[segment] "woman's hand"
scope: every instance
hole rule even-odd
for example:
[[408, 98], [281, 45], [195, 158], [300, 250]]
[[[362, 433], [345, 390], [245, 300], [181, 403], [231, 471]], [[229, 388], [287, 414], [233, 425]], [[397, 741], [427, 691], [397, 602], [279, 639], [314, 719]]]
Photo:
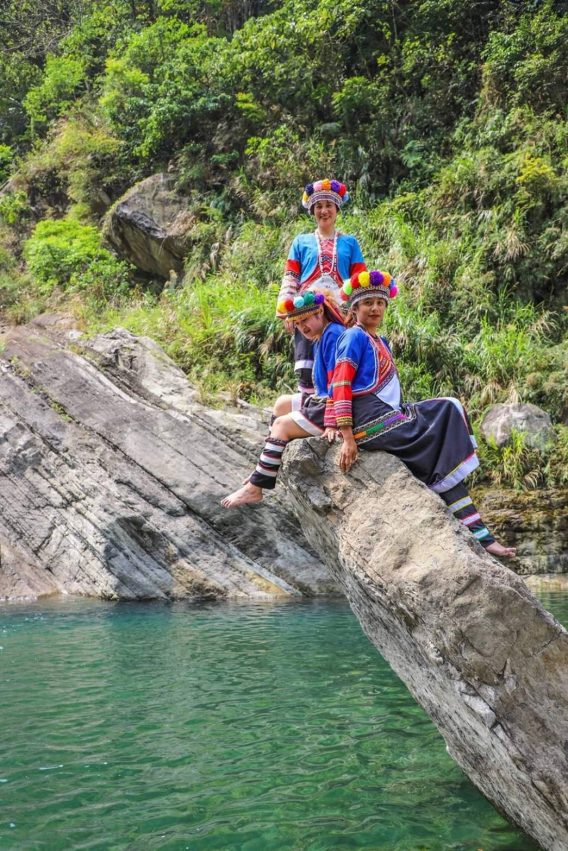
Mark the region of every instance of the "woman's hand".
[[327, 427], [321, 437], [323, 440], [327, 440], [328, 443], [331, 444], [335, 442], [337, 435], [337, 430], [331, 427]]
[[343, 442], [338, 462], [341, 470], [344, 472], [348, 472], [358, 458], [358, 449], [354, 439], [352, 429], [341, 429], [341, 431]]

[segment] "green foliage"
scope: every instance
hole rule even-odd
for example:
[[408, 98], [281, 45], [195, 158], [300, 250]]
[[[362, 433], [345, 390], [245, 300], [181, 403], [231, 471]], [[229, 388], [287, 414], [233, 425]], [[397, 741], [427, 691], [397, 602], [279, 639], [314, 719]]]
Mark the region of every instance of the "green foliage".
[[91, 327], [101, 331], [119, 324], [135, 333], [148, 335], [156, 339], [186, 372], [194, 383], [207, 388], [209, 394], [229, 388], [234, 395], [250, 399], [270, 400], [277, 392], [290, 392], [294, 379], [291, 361], [291, 340], [274, 314], [277, 287], [260, 287], [223, 275], [211, 277], [205, 282], [196, 282], [173, 291], [166, 290], [158, 297], [138, 293], [126, 303], [96, 314], [88, 313], [86, 319]]
[[546, 462], [543, 474], [544, 481], [549, 485], [564, 488], [568, 487], [568, 426], [559, 424], [555, 428], [557, 439], [555, 444], [547, 453], [546, 458]]
[[42, 82], [29, 90], [24, 100], [24, 106], [35, 127], [39, 127], [58, 117], [72, 105], [80, 88], [85, 82], [85, 69], [81, 60], [64, 57], [48, 56]]
[[27, 195], [21, 189], [16, 191], [8, 192], [0, 196], [0, 220], [5, 224], [11, 226], [18, 226], [27, 216], [29, 211]]
[[563, 342], [555, 346], [542, 346], [531, 358], [527, 366], [527, 373], [524, 384], [526, 400], [545, 408], [551, 416], [561, 422], [568, 423], [568, 335], [565, 335]]
[[44, 220], [38, 224], [24, 246], [24, 256], [39, 292], [48, 295], [56, 286], [73, 291], [85, 290], [97, 300], [103, 300], [113, 295], [119, 295], [125, 291], [127, 284], [127, 265], [117, 259], [101, 245], [99, 232], [95, 227], [84, 225], [72, 219], [58, 221]]
[[[45, 6], [37, 0], [22, 0], [37, 39], [29, 38], [16, 0], [7, 0], [6, 15], [11, 24], [0, 63], [0, 149], [0, 177], [12, 168], [11, 192], [0, 197], [0, 216], [11, 234], [3, 243], [14, 252], [13, 263], [0, 254], [0, 298], [17, 319], [65, 298], [85, 313], [87, 324], [117, 322], [156, 337], [200, 385], [248, 396], [275, 393], [292, 383], [288, 339], [274, 318], [274, 298], [291, 238], [314, 224], [298, 210], [302, 184], [327, 174], [347, 181], [353, 200], [339, 218], [340, 229], [358, 235], [369, 267], [389, 268], [399, 279], [400, 295], [388, 311], [385, 330], [392, 342], [407, 399], [458, 394], [476, 417], [492, 402], [518, 398], [544, 406], [558, 422], [566, 422], [568, 223], [568, 127], [564, 121], [567, 68], [565, 3], [551, 1], [423, 0], [419, 3], [393, 3], [389, 0], [127, 0], [54, 0]], [[174, 173], [191, 212], [183, 286], [156, 296], [127, 285], [128, 270], [102, 247], [93, 225], [135, 180], [166, 168]], [[538, 459], [517, 437], [506, 451], [487, 450], [494, 480], [526, 487], [542, 469], [541, 483], [563, 479], [552, 453]], [[62, 218], [62, 222], [40, 222], [24, 248], [28, 271], [21, 275], [15, 258], [27, 228], [39, 218]], [[555, 457], [566, 460], [564, 431]], [[32, 129], [44, 141], [29, 148]]]
[[536, 11], [531, 11], [521, 16], [516, 25], [509, 30], [491, 32], [484, 50], [484, 99], [492, 106], [505, 104], [513, 106], [523, 103], [533, 106], [536, 110], [565, 109], [566, 81], [568, 70], [568, 58], [566, 47], [568, 36], [568, 17], [555, 9], [555, 3], [550, 0], [545, 0]]
[[209, 134], [204, 131], [206, 122], [218, 119], [222, 108], [228, 103], [228, 96], [219, 89], [213, 67], [221, 45], [217, 40], [208, 38], [205, 29], [197, 25], [190, 27], [174, 19], [161, 19], [131, 38], [128, 48], [119, 58], [109, 58], [100, 105], [114, 127], [130, 144], [133, 154], [144, 159], [153, 159], [171, 155], [191, 138], [206, 139]]
[[529, 446], [523, 433], [513, 430], [509, 442], [500, 448], [494, 442], [482, 443], [481, 452], [483, 459], [483, 469], [475, 474], [477, 480], [484, 480], [496, 488], [505, 487], [529, 490], [544, 486], [565, 488], [568, 484], [568, 427], [558, 424], [555, 428], [556, 439], [542, 450]]
[[282, 274], [282, 255], [287, 246], [283, 244], [277, 229], [251, 221], [247, 221], [240, 227], [231, 240], [229, 249], [223, 254], [220, 269], [223, 274], [231, 280], [241, 283], [253, 284], [258, 287], [264, 287], [279, 282]]
[[486, 444], [483, 453], [484, 461], [489, 467], [489, 477], [493, 485], [497, 487], [512, 487], [516, 489], [534, 489], [544, 483], [543, 470], [545, 453], [528, 445], [522, 432], [512, 430], [510, 441], [500, 448], [493, 442]]
[[9, 175], [11, 166], [13, 159], [13, 149], [8, 145], [0, 144], [0, 185], [6, 181]]
[[286, 121], [266, 135], [249, 137], [245, 153], [248, 158], [244, 173], [240, 176], [239, 189], [241, 196], [246, 198], [255, 214], [260, 218], [269, 217], [282, 221], [297, 205], [298, 187], [304, 186], [310, 179], [310, 175], [333, 173], [333, 158], [323, 141], [315, 139], [303, 139], [294, 123]]

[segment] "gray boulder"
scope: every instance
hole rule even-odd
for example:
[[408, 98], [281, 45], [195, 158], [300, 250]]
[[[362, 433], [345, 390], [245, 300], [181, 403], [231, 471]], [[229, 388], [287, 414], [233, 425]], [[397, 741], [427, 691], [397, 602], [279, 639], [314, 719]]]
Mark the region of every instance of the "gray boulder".
[[490, 407], [482, 420], [481, 431], [485, 440], [495, 442], [497, 446], [502, 447], [510, 441], [513, 430], [523, 433], [527, 445], [543, 450], [550, 443], [557, 439], [549, 415], [536, 405], [527, 403], [525, 404], [497, 404]]
[[115, 204], [106, 217], [104, 228], [105, 237], [119, 255], [144, 272], [165, 279], [170, 278], [170, 272], [181, 276], [188, 247], [188, 235], [195, 220], [188, 208], [187, 199], [175, 191], [175, 177], [166, 173], [158, 173], [147, 178], [134, 186]]

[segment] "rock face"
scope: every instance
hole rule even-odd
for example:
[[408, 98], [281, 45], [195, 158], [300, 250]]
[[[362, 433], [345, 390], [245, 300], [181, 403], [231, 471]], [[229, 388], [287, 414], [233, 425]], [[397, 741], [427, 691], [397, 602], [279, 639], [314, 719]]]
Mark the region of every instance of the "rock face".
[[533, 404], [497, 404], [492, 406], [484, 416], [481, 426], [481, 432], [486, 440], [493, 440], [499, 448], [505, 445], [511, 440], [511, 433], [513, 429], [524, 434], [526, 444], [542, 450], [551, 442], [555, 442], [556, 438], [550, 417], [544, 410]]
[[363, 453], [350, 476], [341, 475], [336, 465], [337, 448], [328, 452], [320, 441], [301, 441], [288, 448], [283, 474], [296, 513], [308, 537], [342, 587], [365, 632], [433, 720], [446, 740], [448, 751], [489, 800], [547, 849], [566, 851], [568, 843], [568, 634], [531, 594], [521, 579], [486, 553], [459, 523], [450, 518], [441, 500], [410, 475], [398, 459], [383, 453]]
[[517, 548], [517, 557], [514, 564], [515, 571], [523, 575], [531, 574], [568, 573], [568, 489], [539, 489], [537, 497], [533, 491], [502, 490], [498, 492], [477, 487], [473, 494], [474, 500], [483, 518], [499, 540], [506, 540], [507, 544]]
[[238, 412], [208, 410], [198, 404], [183, 374], [154, 343], [119, 330], [70, 351], [60, 343], [49, 320], [12, 331], [0, 361], [0, 598], [32, 597], [59, 592], [118, 599], [209, 597], [282, 597], [334, 592], [336, 588], [325, 568], [308, 548], [296, 521], [278, 497], [253, 510], [226, 511], [218, 505], [221, 497], [237, 487], [251, 468], [266, 425]]
[[161, 172], [145, 179], [130, 189], [108, 214], [104, 230], [105, 236], [120, 256], [134, 264], [137, 268], [151, 275], [167, 279], [172, 271], [179, 275], [183, 272], [183, 262], [188, 246], [187, 235], [194, 221], [187, 207], [187, 200], [177, 193], [174, 187], [175, 181], [174, 176]]

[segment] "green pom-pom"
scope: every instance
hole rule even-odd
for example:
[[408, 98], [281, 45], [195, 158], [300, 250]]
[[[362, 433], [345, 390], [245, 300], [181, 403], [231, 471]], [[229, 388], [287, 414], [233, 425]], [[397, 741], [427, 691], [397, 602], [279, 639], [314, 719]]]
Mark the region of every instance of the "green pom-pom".
[[343, 285], [343, 290], [348, 297], [352, 294], [353, 288], [351, 284], [352, 283], [347, 283]]

